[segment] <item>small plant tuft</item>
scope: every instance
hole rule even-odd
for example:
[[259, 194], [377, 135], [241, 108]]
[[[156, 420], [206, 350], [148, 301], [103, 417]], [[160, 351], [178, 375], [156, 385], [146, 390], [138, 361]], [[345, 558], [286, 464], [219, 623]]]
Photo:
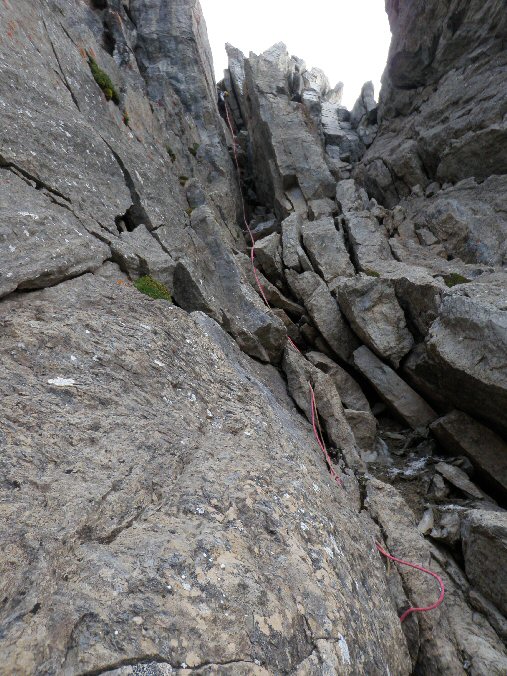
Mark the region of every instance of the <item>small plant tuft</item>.
[[178, 178], [181, 186], [184, 187], [188, 181], [189, 179], [189, 177], [185, 176], [179, 176]]
[[188, 216], [190, 217], [193, 211], [193, 208], [190, 207], [185, 210]]
[[135, 288], [140, 292], [154, 299], [163, 299], [172, 302], [172, 298], [170, 293], [166, 286], [149, 275], [145, 275], [137, 279], [134, 283]]
[[88, 62], [93, 78], [103, 92], [105, 97], [108, 101], [111, 100], [117, 105], [121, 104], [119, 94], [108, 74], [100, 68], [94, 58], [88, 52]]
[[130, 121], [130, 117], [127, 111], [125, 110], [123, 114], [123, 123], [127, 126], [129, 126]]
[[467, 283], [471, 281], [466, 278], [458, 273], [451, 273], [444, 277], [444, 281], [447, 287], [451, 288], [459, 284]]
[[176, 156], [174, 152], [170, 146], [168, 145], [166, 145], [166, 150], [169, 155], [169, 156], [171, 160], [173, 164], [174, 163], [176, 159]]
[[380, 276], [380, 274], [376, 271], [369, 269], [365, 269], [364, 271], [367, 276], [379, 278]]
[[193, 157], [196, 157], [198, 151], [201, 144], [195, 143], [192, 145], [194, 146], [188, 147], [188, 149], [190, 153]]

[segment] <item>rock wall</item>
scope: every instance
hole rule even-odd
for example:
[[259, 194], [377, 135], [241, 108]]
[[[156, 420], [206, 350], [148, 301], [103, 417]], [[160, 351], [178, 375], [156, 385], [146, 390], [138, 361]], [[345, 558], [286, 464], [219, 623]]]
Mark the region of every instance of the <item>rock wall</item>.
[[[504, 85], [507, 60], [505, 45], [507, 22], [504, 3], [500, 1], [402, 3], [395, 0], [385, 2], [393, 37], [384, 76], [379, 108], [380, 132], [357, 172], [372, 196], [390, 208], [400, 203], [406, 211], [406, 218], [418, 227], [426, 227], [450, 254], [458, 255], [468, 262], [502, 265], [506, 263], [507, 207], [505, 200], [507, 165]], [[427, 200], [416, 199], [426, 193]]]
[[[505, 18], [498, 3], [429, 3], [412, 8], [387, 3], [394, 38], [378, 107], [368, 82], [351, 112], [341, 105], [341, 84], [332, 88], [323, 72], [288, 54], [283, 42], [248, 58], [228, 44], [229, 68], [217, 94], [203, 13], [195, 0], [5, 0], [0, 6], [0, 234], [1, 420], [0, 674], [129, 675], [187, 674], [503, 674], [507, 672], [505, 582], [499, 572], [505, 559], [507, 477], [506, 284], [504, 246], [502, 44]], [[386, 566], [373, 543], [377, 540], [398, 556], [437, 570], [448, 591], [443, 605], [430, 613], [397, 619], [409, 606], [432, 604], [438, 592], [431, 577]], [[312, 433], [314, 421], [342, 485], [334, 481]], [[139, 293], [145, 278], [165, 285], [164, 300]], [[258, 273], [252, 271], [242, 213], [250, 223]]]

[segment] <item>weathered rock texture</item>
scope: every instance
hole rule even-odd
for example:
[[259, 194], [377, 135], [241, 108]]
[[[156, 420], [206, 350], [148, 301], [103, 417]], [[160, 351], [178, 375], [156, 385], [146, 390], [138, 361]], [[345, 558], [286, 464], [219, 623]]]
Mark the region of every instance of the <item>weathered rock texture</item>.
[[[270, 367], [255, 366], [231, 344], [216, 323], [202, 315], [189, 315], [164, 301], [150, 301], [130, 287], [89, 275], [31, 295], [2, 303], [2, 361], [7, 368], [0, 384], [4, 409], [1, 437], [3, 449], [2, 574], [2, 673], [97, 673], [148, 660], [194, 671], [209, 664], [217, 674], [223, 665], [245, 664], [246, 673], [292, 673], [316, 656], [331, 668], [335, 663], [342, 673], [377, 672], [406, 673], [408, 659], [394, 607], [388, 600], [383, 567], [372, 546], [373, 523], [357, 509], [347, 490], [337, 491], [315, 454], [309, 428], [295, 417], [280, 376]], [[357, 577], [357, 557], [364, 562], [369, 574]]]
[[[229, 68], [217, 91], [202, 10], [195, 0], [5, 0], [0, 5], [0, 376], [0, 675], [144, 676], [172, 673], [320, 676], [324, 674], [503, 674], [507, 673], [505, 599], [505, 449], [507, 393], [506, 253], [505, 12], [501, 2], [386, 3], [394, 36], [379, 106], [367, 82], [351, 112], [341, 105], [341, 83], [332, 88], [323, 72], [288, 54], [283, 42], [248, 58], [228, 44]], [[386, 569], [373, 540], [415, 563], [429, 565], [444, 576], [448, 594], [442, 607], [401, 624], [398, 617], [409, 605], [427, 605], [436, 598], [433, 581], [412, 570]], [[136, 290], [163, 283], [175, 301], [153, 300]], [[251, 266], [242, 217], [247, 218], [256, 244], [258, 273]], [[341, 482], [331, 480], [328, 461]]]

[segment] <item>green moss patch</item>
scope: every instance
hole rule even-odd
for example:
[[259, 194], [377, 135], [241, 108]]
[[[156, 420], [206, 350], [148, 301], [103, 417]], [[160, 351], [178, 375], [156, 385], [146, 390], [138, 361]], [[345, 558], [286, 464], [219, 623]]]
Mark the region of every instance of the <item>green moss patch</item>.
[[119, 94], [111, 79], [107, 73], [100, 68], [94, 58], [88, 53], [88, 63], [93, 77], [95, 81], [101, 89], [108, 101], [111, 100], [117, 105], [121, 104]]
[[451, 288], [456, 285], [466, 283], [468, 283], [470, 280], [461, 275], [457, 273], [451, 273], [444, 277], [444, 281], [447, 287]]
[[170, 293], [166, 286], [149, 275], [145, 275], [136, 280], [134, 283], [135, 288], [140, 292], [154, 299], [163, 299], [172, 302], [172, 298]]

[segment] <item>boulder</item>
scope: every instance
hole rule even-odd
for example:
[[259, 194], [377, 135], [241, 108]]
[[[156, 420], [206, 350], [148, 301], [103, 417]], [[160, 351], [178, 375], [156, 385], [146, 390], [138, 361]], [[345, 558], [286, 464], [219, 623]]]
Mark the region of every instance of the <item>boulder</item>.
[[420, 266], [410, 265], [397, 261], [386, 261], [375, 266], [381, 279], [390, 281], [393, 286], [397, 299], [404, 313], [411, 331], [414, 335], [422, 337], [426, 336], [432, 323], [437, 317], [440, 309], [441, 299], [447, 287], [443, 281], [434, 278], [429, 270]]
[[350, 469], [364, 471], [365, 467], [359, 456], [355, 437], [346, 417], [339, 394], [330, 377], [317, 369], [291, 346], [287, 346], [283, 360], [283, 368], [287, 377], [288, 389], [298, 406], [305, 414], [308, 420], [312, 422], [311, 396], [310, 385], [313, 387], [318, 414], [328, 438]]
[[397, 300], [393, 287], [389, 281], [372, 277], [362, 276], [349, 279], [339, 278], [332, 286], [333, 294], [337, 297], [340, 308], [350, 322], [352, 327], [361, 340], [383, 358], [391, 362], [394, 367], [398, 368], [400, 361], [413, 347], [414, 340], [407, 327], [404, 314]]
[[345, 320], [335, 300], [323, 280], [315, 272], [305, 272], [300, 275], [292, 271], [287, 271], [286, 276], [288, 282], [295, 295], [301, 300], [319, 331], [337, 356], [347, 362], [358, 345], [358, 341]]
[[415, 385], [427, 394], [434, 393], [444, 398], [447, 402], [475, 417], [481, 418], [503, 432], [507, 432], [505, 412], [507, 405], [507, 373], [504, 367], [507, 359], [507, 315], [505, 303], [507, 285], [505, 273], [498, 273], [481, 281], [456, 286], [444, 296], [438, 317], [431, 326], [424, 347], [410, 355], [405, 365], [406, 372]]
[[[414, 514], [401, 495], [394, 487], [373, 479], [367, 482], [367, 495], [365, 504], [383, 532], [388, 552], [397, 557], [432, 570], [442, 578], [446, 591], [443, 604], [437, 609], [430, 612], [411, 614], [403, 624], [407, 637], [413, 636], [415, 630], [414, 623], [418, 624], [418, 648], [414, 671], [423, 674], [465, 674], [467, 670], [479, 674], [500, 676], [507, 667], [507, 652], [502, 642], [485, 618], [474, 613], [467, 602], [468, 586], [464, 577], [450, 556], [427, 542], [417, 529], [417, 521]], [[439, 598], [439, 586], [436, 580], [428, 575], [399, 564], [397, 568], [403, 580], [403, 587], [408, 598], [398, 611], [405, 611], [409, 606], [427, 607]]]
[[431, 430], [439, 442], [448, 453], [455, 455], [464, 455], [472, 462], [478, 476], [496, 495], [507, 496], [507, 444], [498, 435], [463, 412], [455, 410], [432, 423]]
[[338, 182], [336, 186], [336, 201], [342, 210], [343, 214], [347, 214], [351, 212], [363, 211], [367, 209], [369, 200], [366, 191], [362, 188], [352, 179], [346, 179]]
[[359, 271], [378, 276], [378, 268], [385, 261], [392, 261], [393, 258], [385, 230], [374, 215], [367, 212], [351, 212], [345, 214], [343, 221], [349, 244], [353, 261]]
[[305, 356], [312, 364], [330, 376], [336, 387], [345, 408], [357, 411], [370, 412], [370, 407], [367, 399], [360, 386], [352, 376], [344, 369], [334, 361], [325, 355], [317, 352], [308, 352]]
[[470, 510], [464, 519], [461, 531], [466, 574], [473, 586], [477, 589], [498, 608], [507, 617], [507, 582], [503, 573], [507, 566], [507, 512], [495, 512], [480, 510]]
[[388, 366], [384, 363], [364, 345], [355, 351], [353, 355], [353, 363], [359, 371], [369, 382], [383, 401], [387, 404], [393, 412], [414, 429], [426, 427], [438, 417], [434, 410], [404, 381]]
[[299, 271], [301, 270], [299, 251], [300, 247], [301, 227], [303, 220], [299, 214], [293, 213], [283, 220], [281, 225], [282, 231], [282, 254], [284, 266], [289, 269]]
[[274, 281], [283, 277], [283, 270], [281, 254], [281, 236], [277, 233], [273, 233], [256, 242], [255, 249], [255, 257], [264, 273], [268, 278]]
[[208, 207], [200, 207], [192, 212], [191, 225], [186, 232], [187, 241], [185, 258], [180, 259], [175, 267], [173, 294], [178, 305], [188, 311], [203, 311], [217, 321], [234, 337], [246, 352], [264, 361], [278, 361], [286, 339], [286, 329], [277, 317], [268, 314], [261, 300], [249, 284], [243, 282], [234, 257], [221, 238], [218, 225]]
[[444, 462], [440, 462], [435, 465], [435, 470], [443, 476], [453, 487], [457, 489], [466, 496], [470, 498], [475, 498], [480, 500], [484, 499], [488, 500], [492, 500], [472, 482], [464, 471], [457, 467]]
[[337, 206], [334, 200], [329, 198], [323, 198], [316, 200], [312, 200], [308, 202], [308, 212], [310, 220], [316, 221], [322, 218], [331, 216], [337, 211]]
[[330, 283], [337, 277], [353, 276], [355, 272], [345, 244], [343, 231], [335, 226], [334, 220], [331, 216], [303, 223], [301, 229], [304, 247], [315, 271], [319, 273], [326, 283]]
[[169, 254], [163, 250], [155, 234], [150, 233], [144, 225], [140, 225], [131, 232], [122, 232], [119, 237], [111, 238], [109, 242], [113, 259], [119, 264], [120, 268], [126, 271], [132, 279], [148, 274], [164, 284], [168, 289], [172, 289], [175, 262]]
[[344, 409], [344, 415], [353, 433], [357, 445], [360, 450], [367, 453], [374, 452], [377, 435], [377, 423], [376, 419], [370, 412], [364, 411], [357, 411], [350, 409]]
[[235, 257], [243, 275], [253, 289], [262, 297], [261, 291], [258, 285], [258, 280], [262, 287], [262, 291], [270, 305], [275, 308], [279, 308], [293, 317], [299, 319], [305, 312], [305, 308], [294, 301], [286, 297], [276, 286], [266, 279], [260, 270], [256, 269], [256, 274], [254, 274], [250, 257], [238, 252]]
[[258, 56], [252, 54], [245, 61], [245, 81], [244, 94], [247, 108], [246, 123], [253, 146], [253, 161], [257, 191], [264, 203], [274, 207], [278, 216], [286, 216], [288, 211], [285, 190], [298, 184], [306, 200], [334, 196], [335, 183], [325, 162], [322, 148], [317, 135], [306, 122], [301, 105], [291, 100], [289, 77], [295, 65], [291, 60], [284, 44], [278, 43]]

